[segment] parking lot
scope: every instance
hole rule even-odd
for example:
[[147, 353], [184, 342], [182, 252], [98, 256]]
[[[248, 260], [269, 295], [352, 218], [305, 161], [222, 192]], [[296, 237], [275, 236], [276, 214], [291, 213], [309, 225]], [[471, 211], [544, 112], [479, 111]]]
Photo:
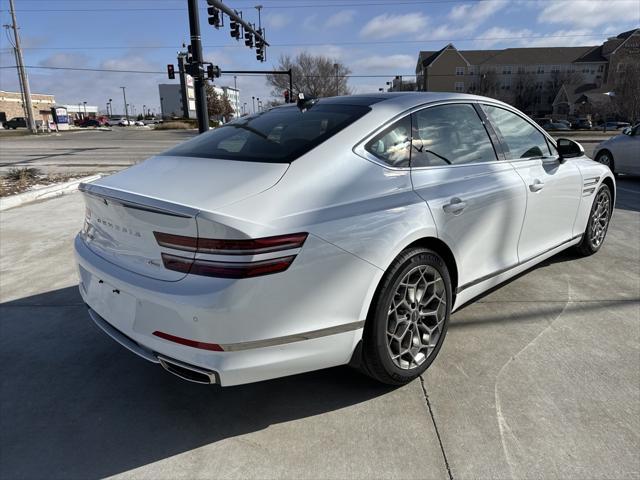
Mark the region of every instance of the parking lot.
[[[619, 178], [617, 204], [605, 245], [596, 256], [581, 259], [566, 251], [455, 313], [439, 358], [421, 378], [402, 388], [383, 387], [345, 367], [238, 387], [222, 388], [189, 384], [136, 357], [109, 339], [90, 322], [77, 290], [77, 279], [72, 253], [72, 239], [81, 226], [84, 208], [78, 193], [0, 212], [0, 351], [2, 382], [0, 445], [0, 477], [5, 478], [92, 478], [109, 476], [145, 478], [500, 478], [638, 478], [640, 472], [640, 201], [640, 179]], [[189, 132], [156, 132], [121, 129], [110, 132], [86, 132], [57, 137], [10, 139], [3, 143], [0, 159], [3, 169], [15, 164], [54, 169], [61, 165], [87, 172], [122, 168], [193, 134]]]

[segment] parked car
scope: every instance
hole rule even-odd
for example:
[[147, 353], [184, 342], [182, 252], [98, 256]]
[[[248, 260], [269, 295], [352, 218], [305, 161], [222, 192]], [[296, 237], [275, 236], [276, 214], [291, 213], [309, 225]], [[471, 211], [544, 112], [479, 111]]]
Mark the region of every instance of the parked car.
[[623, 173], [633, 175], [640, 175], [640, 123], [632, 127], [628, 127], [624, 129], [622, 134], [610, 138], [598, 144], [594, 150], [594, 157], [596, 161], [606, 165], [614, 174]]
[[604, 242], [615, 198], [615, 180], [608, 168], [585, 157], [582, 147], [570, 139], [555, 140], [518, 110], [497, 100], [465, 94], [404, 92], [304, 100], [234, 120], [121, 172], [80, 186], [86, 206], [84, 226], [74, 241], [80, 276], [80, 292], [93, 321], [114, 339], [149, 362], [160, 363], [167, 371], [193, 382], [235, 385], [350, 363], [382, 382], [397, 385], [416, 379], [435, 359], [445, 338], [451, 312], [488, 290], [571, 246], [584, 256], [596, 253]]
[[137, 126], [145, 126], [145, 124], [142, 120], [138, 120], [134, 122], [134, 125]]
[[130, 126], [134, 125], [134, 121], [125, 119], [120, 119], [117, 124], [119, 126]]
[[592, 123], [589, 119], [585, 118], [578, 118], [571, 124], [571, 128], [574, 129], [584, 129], [588, 130], [592, 129]]
[[545, 124], [544, 123], [543, 128], [548, 131], [567, 131], [571, 129], [565, 124], [563, 123], [556, 123], [550, 122]]
[[610, 121], [605, 123], [605, 126], [606, 130], [612, 130], [623, 129], [631, 126], [630, 123], [626, 122]]
[[25, 117], [14, 117], [9, 120], [3, 123], [3, 127], [6, 129], [10, 129], [25, 128], [27, 127], [27, 125]]

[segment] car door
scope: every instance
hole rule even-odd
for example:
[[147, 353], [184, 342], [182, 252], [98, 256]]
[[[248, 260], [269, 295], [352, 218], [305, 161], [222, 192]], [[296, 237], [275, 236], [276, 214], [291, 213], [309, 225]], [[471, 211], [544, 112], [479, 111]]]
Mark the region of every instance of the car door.
[[430, 106], [412, 114], [412, 126], [411, 177], [415, 191], [424, 199], [429, 207], [437, 227], [439, 237], [448, 244], [457, 259], [459, 289], [467, 287], [514, 266], [518, 263], [517, 250], [518, 239], [525, 211], [526, 192], [522, 180], [508, 162], [500, 161], [491, 137], [494, 133], [487, 130], [476, 106], [471, 103], [450, 103]]
[[632, 174], [640, 174], [640, 125], [636, 125], [628, 134], [623, 134], [616, 138], [613, 153], [615, 163], [614, 167], [616, 171]]
[[581, 198], [583, 184], [581, 174], [576, 164], [570, 160], [561, 162], [555, 147], [537, 127], [518, 113], [501, 106], [483, 104], [482, 108], [500, 139], [506, 158], [523, 180], [526, 187], [527, 202], [526, 212], [518, 246], [519, 261], [524, 262], [570, 240], [573, 236], [573, 228]]

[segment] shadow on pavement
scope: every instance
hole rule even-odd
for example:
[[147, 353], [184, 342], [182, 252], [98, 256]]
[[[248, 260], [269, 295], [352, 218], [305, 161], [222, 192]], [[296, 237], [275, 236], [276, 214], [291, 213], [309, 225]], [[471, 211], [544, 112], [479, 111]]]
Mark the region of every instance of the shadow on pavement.
[[70, 287], [6, 303], [0, 305], [0, 358], [2, 374], [0, 470], [3, 478], [95, 478], [116, 474], [227, 438], [263, 429], [272, 424], [294, 420], [344, 408], [383, 395], [391, 390], [346, 367], [242, 386], [225, 388], [187, 383], [130, 353], [107, 337], [90, 322], [76, 287]]

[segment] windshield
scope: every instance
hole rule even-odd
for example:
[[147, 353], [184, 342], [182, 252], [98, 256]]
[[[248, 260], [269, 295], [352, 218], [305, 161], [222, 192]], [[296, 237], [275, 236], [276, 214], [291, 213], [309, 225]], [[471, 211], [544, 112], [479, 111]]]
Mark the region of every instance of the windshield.
[[324, 103], [320, 102], [304, 113], [294, 106], [275, 108], [259, 114], [241, 118], [189, 140], [162, 154], [163, 155], [210, 158], [277, 163], [290, 163], [361, 117], [370, 110], [368, 106]]

